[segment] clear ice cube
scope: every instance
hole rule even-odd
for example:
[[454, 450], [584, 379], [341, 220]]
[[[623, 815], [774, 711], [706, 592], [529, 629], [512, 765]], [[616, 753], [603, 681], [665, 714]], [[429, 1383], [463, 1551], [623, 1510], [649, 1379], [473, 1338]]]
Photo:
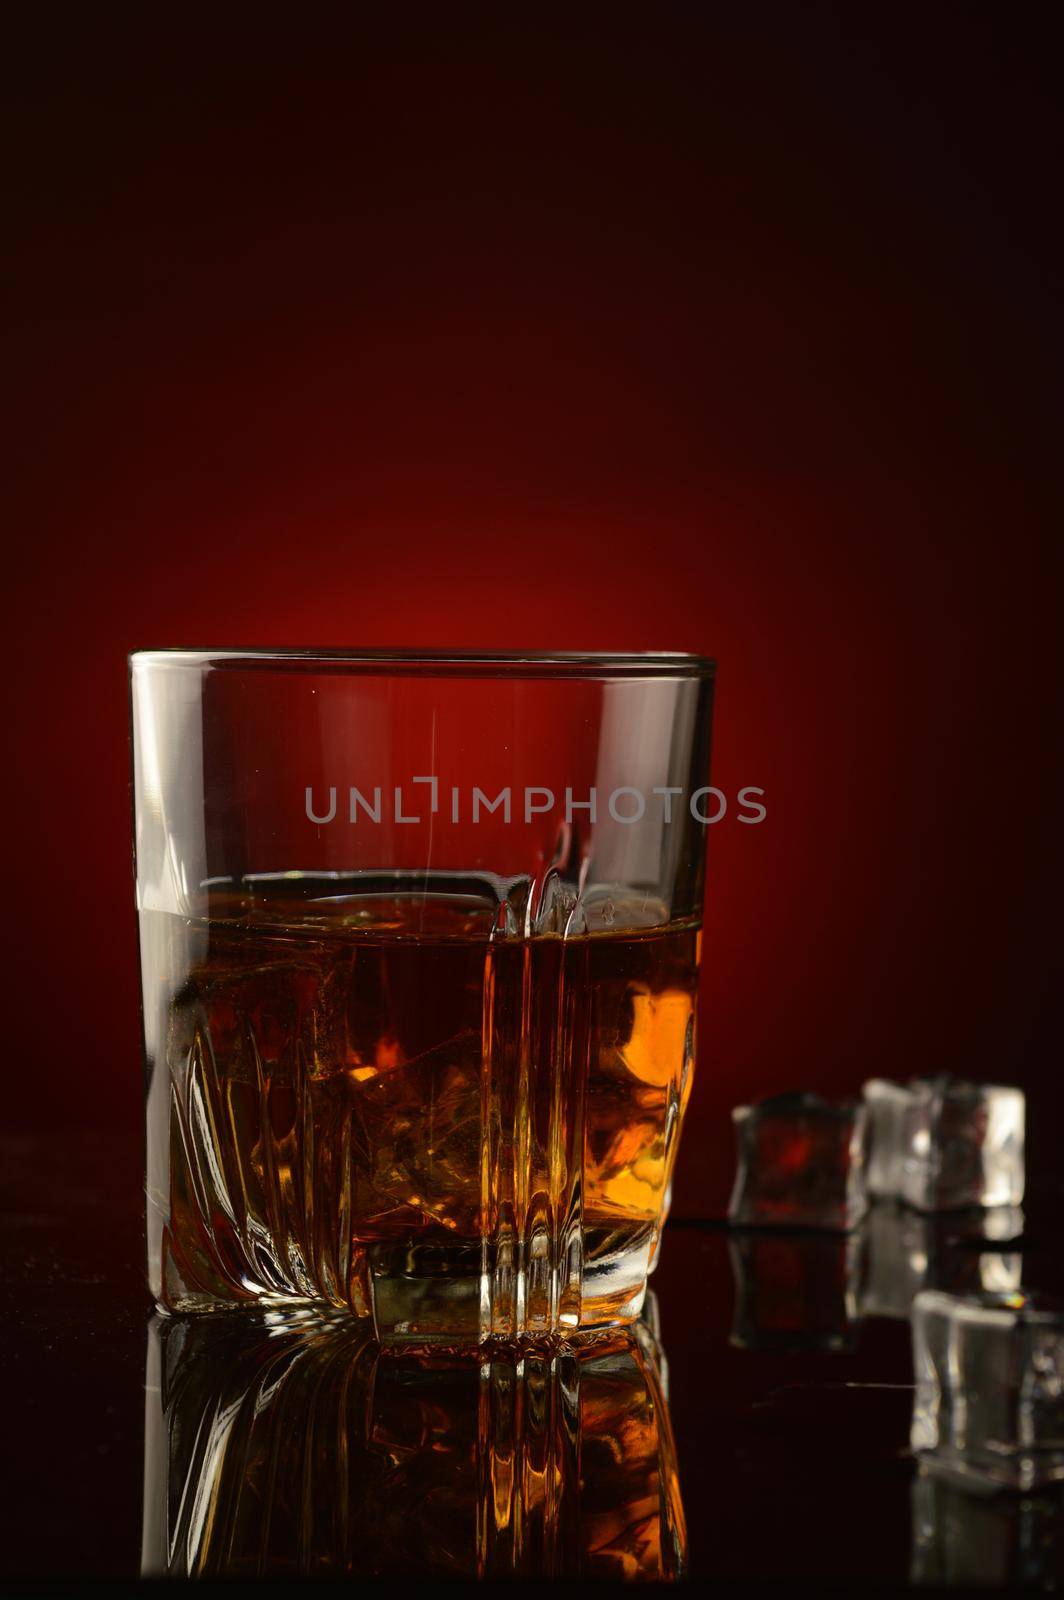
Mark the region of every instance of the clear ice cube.
[[921, 1212], [937, 1212], [972, 1206], [1018, 1206], [1023, 1198], [1025, 1101], [1020, 1089], [980, 1084], [945, 1078], [911, 1080], [907, 1085], [875, 1078], [863, 1086], [869, 1117], [868, 1193], [897, 1199]]
[[738, 1226], [812, 1228], [846, 1232], [855, 1226], [866, 1209], [864, 1158], [866, 1111], [858, 1101], [831, 1102], [807, 1092], [785, 1094], [733, 1110], [738, 1146], [738, 1167], [729, 1207], [729, 1220]]
[[912, 1312], [913, 1348], [916, 1387], [911, 1432], [911, 1446], [932, 1468], [977, 1487], [1029, 1490], [1064, 1479], [1064, 1315], [1059, 1307], [1035, 1300], [1026, 1294], [959, 1296], [928, 1290], [917, 1295]]

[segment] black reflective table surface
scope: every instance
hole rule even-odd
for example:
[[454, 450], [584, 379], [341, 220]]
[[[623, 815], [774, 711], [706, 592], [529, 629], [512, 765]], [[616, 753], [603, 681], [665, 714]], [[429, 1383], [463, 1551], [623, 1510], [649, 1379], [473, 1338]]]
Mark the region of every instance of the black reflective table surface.
[[608, 1341], [558, 1366], [413, 1361], [379, 1353], [352, 1327], [253, 1326], [225, 1317], [220, 1328], [153, 1322], [142, 1279], [139, 1152], [126, 1140], [83, 1133], [59, 1146], [33, 1138], [3, 1140], [3, 1366], [8, 1466], [0, 1573], [5, 1580], [131, 1580], [148, 1573], [446, 1577], [551, 1572], [561, 1576], [840, 1581], [884, 1585], [1064, 1583], [1064, 1536], [1057, 1493], [984, 1497], [963, 1493], [920, 1470], [907, 1449], [913, 1392], [908, 1300], [920, 1280], [951, 1288], [1032, 1286], [1059, 1293], [1063, 1278], [1054, 1227], [1062, 1196], [1058, 1179], [1031, 1184], [1022, 1241], [981, 1249], [956, 1225], [878, 1212], [853, 1238], [730, 1233], [718, 1223], [671, 1221], [666, 1232], [648, 1323], [633, 1340]]

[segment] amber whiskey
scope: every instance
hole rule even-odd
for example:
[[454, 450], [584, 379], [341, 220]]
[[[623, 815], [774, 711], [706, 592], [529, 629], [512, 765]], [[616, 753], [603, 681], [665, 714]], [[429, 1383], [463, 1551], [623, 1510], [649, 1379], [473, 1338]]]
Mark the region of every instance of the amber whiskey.
[[371, 1315], [386, 1340], [533, 1335], [628, 1321], [638, 1315], [664, 1217], [679, 1130], [693, 1075], [699, 930], [694, 923], [640, 928], [618, 907], [623, 932], [563, 930], [526, 937], [460, 894], [359, 896], [292, 893], [282, 880], [238, 900], [219, 891], [199, 918], [147, 912], [141, 916], [149, 1074], [149, 1244], [154, 1293], [163, 1309], [187, 1312], [246, 1304], [314, 1303]]

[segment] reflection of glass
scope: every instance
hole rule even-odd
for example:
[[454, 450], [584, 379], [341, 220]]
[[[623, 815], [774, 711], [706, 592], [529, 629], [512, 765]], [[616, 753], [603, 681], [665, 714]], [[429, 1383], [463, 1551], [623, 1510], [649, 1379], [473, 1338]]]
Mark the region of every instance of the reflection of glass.
[[1023, 1584], [1056, 1588], [1064, 1579], [1064, 1509], [1059, 1491], [1048, 1490], [1038, 1495], [978, 1495], [921, 1464], [912, 1485], [912, 1551], [911, 1580], [914, 1584], [977, 1586]]
[[156, 1302], [174, 1312], [313, 1302], [373, 1315], [381, 1339], [534, 1336], [630, 1321], [638, 1315], [658, 1241], [693, 1070], [705, 833], [717, 810], [707, 777], [712, 665], [691, 656], [354, 656], [347, 653], [155, 651], [132, 657], [132, 698], [138, 899], [147, 1075], [149, 1272]]
[[685, 1531], [659, 1345], [647, 1321], [551, 1351], [508, 1346], [461, 1353], [378, 1347], [350, 1317], [293, 1319], [292, 1313], [238, 1318], [156, 1319], [149, 1330], [143, 1552], [144, 1576], [339, 1576], [676, 1578], [683, 1572]]
[[749, 1232], [734, 1234], [728, 1241], [735, 1283], [735, 1305], [731, 1343], [745, 1349], [850, 1349], [855, 1345], [858, 1313], [856, 1291], [861, 1251], [861, 1235], [798, 1234]]

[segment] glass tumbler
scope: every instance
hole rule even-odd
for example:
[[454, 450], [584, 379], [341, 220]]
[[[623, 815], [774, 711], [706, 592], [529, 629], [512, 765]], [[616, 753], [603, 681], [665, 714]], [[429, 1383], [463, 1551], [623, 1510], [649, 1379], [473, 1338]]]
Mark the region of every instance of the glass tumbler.
[[715, 814], [708, 773], [713, 664], [687, 655], [532, 655], [161, 650], [131, 657], [135, 840], [147, 1097], [147, 1219], [150, 1286], [160, 1310], [185, 1313], [247, 1305], [332, 1307], [371, 1317], [384, 1342], [547, 1336], [631, 1321], [639, 1315], [664, 1220], [681, 1122], [692, 1083], [706, 829]]

